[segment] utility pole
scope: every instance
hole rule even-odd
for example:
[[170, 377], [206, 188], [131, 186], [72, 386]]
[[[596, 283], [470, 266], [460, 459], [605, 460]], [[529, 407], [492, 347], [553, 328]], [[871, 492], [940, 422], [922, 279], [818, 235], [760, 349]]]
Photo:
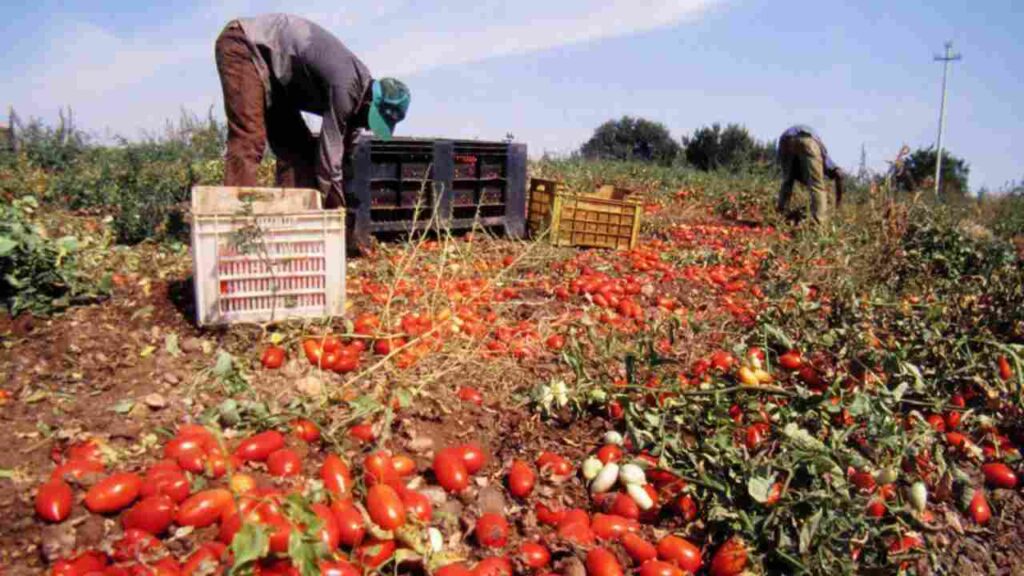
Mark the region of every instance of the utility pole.
[[943, 142], [946, 114], [945, 114], [947, 94], [947, 85], [949, 65], [950, 62], [958, 61], [962, 59], [962, 55], [952, 53], [953, 42], [949, 41], [945, 43], [945, 51], [944, 55], [936, 55], [933, 60], [943, 62], [943, 71], [942, 94], [940, 112], [937, 151], [935, 183], [935, 194], [936, 200], [939, 200], [941, 187], [941, 172], [943, 152]]

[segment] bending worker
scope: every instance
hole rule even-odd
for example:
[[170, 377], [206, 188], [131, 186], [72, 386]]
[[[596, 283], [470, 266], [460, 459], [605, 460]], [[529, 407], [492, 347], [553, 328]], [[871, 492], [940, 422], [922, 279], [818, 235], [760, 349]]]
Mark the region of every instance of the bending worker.
[[[230, 21], [215, 42], [215, 56], [223, 91], [228, 127], [228, 136], [224, 183], [228, 186], [255, 186], [267, 141], [276, 158], [276, 185], [286, 187], [318, 188], [323, 196], [325, 207], [334, 208], [344, 205], [343, 184], [343, 158], [352, 148], [360, 129], [369, 127], [379, 138], [390, 139], [396, 124], [406, 116], [411, 94], [402, 82], [389, 78], [374, 80], [366, 66], [337, 38], [317, 24], [296, 16], [281, 14], [270, 14]], [[300, 112], [318, 114], [323, 120], [319, 138], [313, 137]]]
[[836, 207], [840, 205], [843, 193], [844, 172], [833, 163], [822, 141], [812, 129], [806, 126], [798, 125], [787, 129], [778, 140], [778, 156], [783, 174], [783, 182], [778, 196], [777, 211], [786, 215], [793, 190], [794, 183], [799, 182], [808, 190], [810, 197], [811, 216], [816, 223], [823, 224], [828, 221], [829, 209], [825, 178], [836, 181]]

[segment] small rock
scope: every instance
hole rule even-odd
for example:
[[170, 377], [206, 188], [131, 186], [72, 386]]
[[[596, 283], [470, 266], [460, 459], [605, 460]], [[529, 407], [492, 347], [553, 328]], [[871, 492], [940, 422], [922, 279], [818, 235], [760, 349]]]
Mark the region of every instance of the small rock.
[[434, 449], [435, 443], [432, 438], [425, 436], [417, 436], [410, 441], [407, 445], [408, 449], [413, 452], [422, 454], [430, 451]]
[[175, 386], [180, 383], [180, 378], [175, 374], [171, 372], [167, 372], [162, 376], [165, 382], [170, 385]]
[[482, 513], [491, 513], [504, 514], [506, 506], [506, 502], [501, 490], [491, 486], [487, 486], [480, 489], [477, 499], [477, 505]]
[[157, 393], [153, 393], [144, 397], [143, 401], [145, 405], [154, 410], [161, 410], [167, 406], [167, 400], [161, 395]]
[[296, 381], [295, 385], [295, 389], [304, 395], [311, 397], [321, 396], [323, 393], [323, 382], [317, 377], [312, 375], [308, 375]]
[[76, 548], [76, 530], [71, 522], [65, 522], [55, 525], [48, 525], [42, 530], [40, 551], [43, 557], [47, 562], [51, 563], [55, 562], [59, 559], [71, 555]]
[[188, 353], [193, 353], [201, 351], [203, 347], [203, 342], [201, 339], [194, 337], [190, 337], [184, 339], [180, 344], [181, 351]]
[[441, 508], [448, 500], [446, 492], [438, 486], [428, 486], [420, 487], [418, 491], [424, 495], [431, 503], [434, 508]]
[[577, 556], [573, 555], [568, 557], [560, 563], [561, 567], [561, 573], [567, 576], [586, 576], [586, 570], [581, 560]]

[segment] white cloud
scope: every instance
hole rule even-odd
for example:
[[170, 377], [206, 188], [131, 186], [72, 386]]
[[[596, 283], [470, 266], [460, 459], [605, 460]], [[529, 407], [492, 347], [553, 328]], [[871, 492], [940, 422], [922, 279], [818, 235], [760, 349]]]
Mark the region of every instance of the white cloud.
[[40, 49], [38, 61], [10, 64], [10, 76], [29, 79], [7, 92], [13, 106], [23, 114], [52, 118], [59, 106], [73, 106], [84, 127], [98, 131], [108, 130], [132, 136], [142, 129], [156, 130], [182, 107], [200, 111], [221, 100], [213, 57], [213, 43], [223, 24], [235, 16], [282, 10], [307, 16], [333, 31], [380, 75], [413, 75], [437, 68], [638, 33], [678, 24], [698, 17], [721, 0], [563, 0], [557, 3], [541, 0], [500, 1], [496, 0], [464, 0], [457, 2], [398, 0], [378, 0], [369, 7], [364, 4], [319, 0], [286, 3], [282, 0], [224, 0], [181, 15], [170, 22], [125, 30], [105, 28], [101, 22], [63, 21], [55, 14], [47, 31], [49, 42]]
[[[676, 24], [700, 15], [714, 3], [709, 0], [563, 0], [557, 4], [540, 1], [521, 2], [507, 14], [494, 11], [494, 2], [478, 4], [476, 9], [455, 13], [439, 5], [418, 14], [418, 23], [387, 31], [389, 40], [370, 49], [365, 57], [368, 62], [385, 68], [389, 74], [411, 74], [441, 66], [461, 64], [494, 57], [527, 53], [567, 45], [607, 38], [625, 36]], [[455, 29], [444, 29], [421, 24], [447, 21], [462, 24]]]

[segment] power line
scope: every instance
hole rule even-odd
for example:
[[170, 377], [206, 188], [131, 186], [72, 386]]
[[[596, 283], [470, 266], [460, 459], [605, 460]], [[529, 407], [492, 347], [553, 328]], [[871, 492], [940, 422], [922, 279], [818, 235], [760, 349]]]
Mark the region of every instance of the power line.
[[941, 188], [941, 173], [943, 150], [943, 142], [946, 113], [947, 85], [949, 66], [950, 62], [962, 60], [962, 55], [958, 53], [954, 54], [952, 51], [953, 43], [949, 41], [945, 43], [945, 51], [944, 55], [936, 55], [933, 60], [943, 62], [943, 71], [942, 94], [940, 111], [937, 150], [935, 185], [935, 196], [938, 201]]

